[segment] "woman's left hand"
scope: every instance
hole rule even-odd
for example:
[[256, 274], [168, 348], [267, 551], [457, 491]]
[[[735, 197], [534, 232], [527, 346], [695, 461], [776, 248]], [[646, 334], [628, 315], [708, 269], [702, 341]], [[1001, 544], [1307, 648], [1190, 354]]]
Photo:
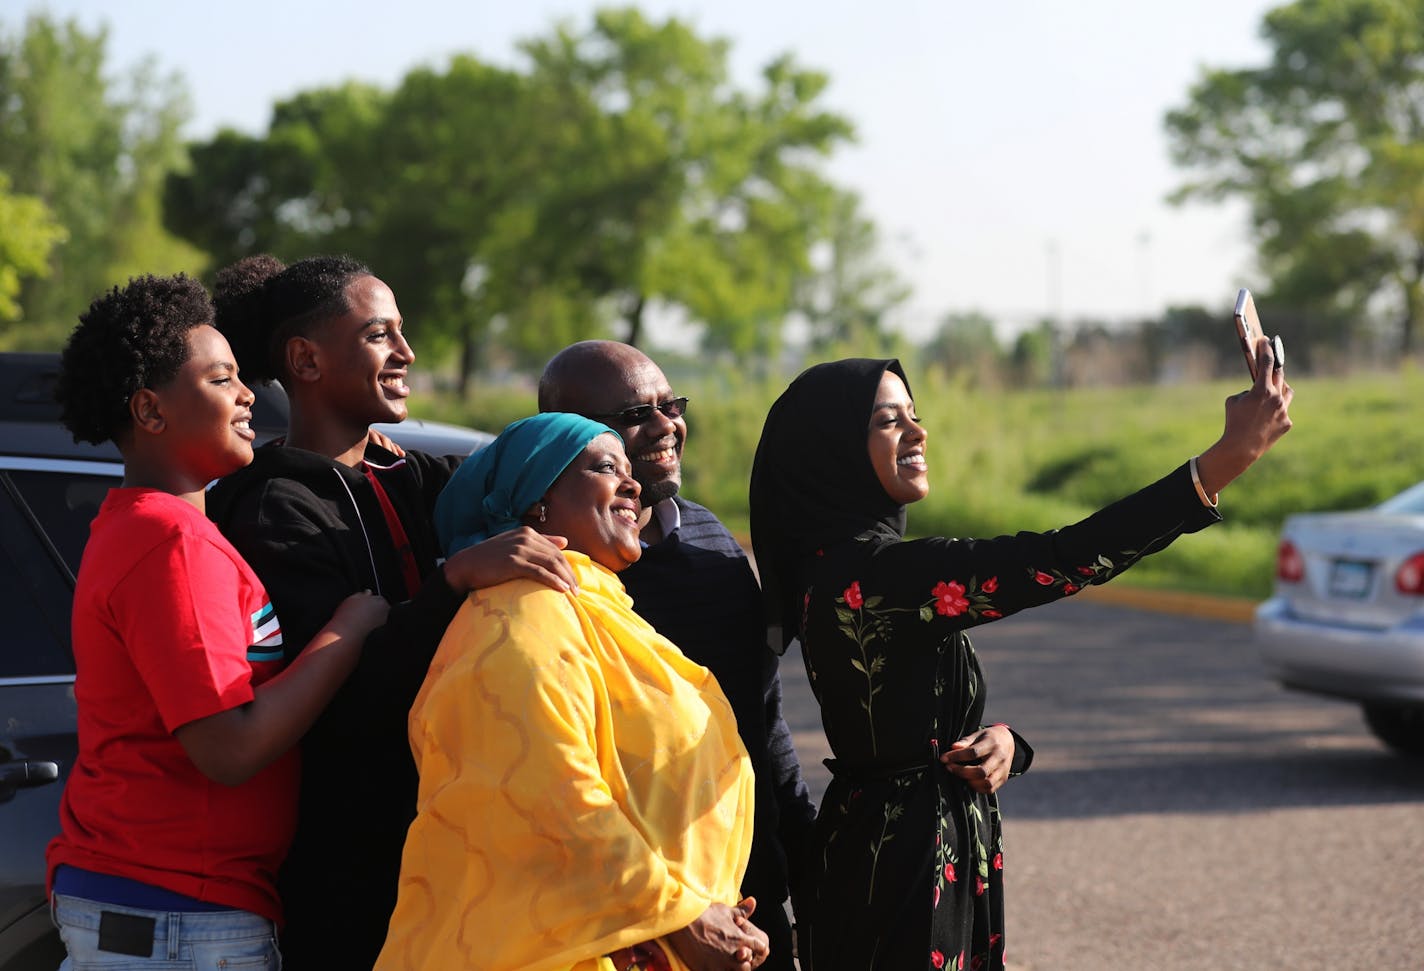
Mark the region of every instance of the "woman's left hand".
[[995, 792], [1008, 779], [1015, 750], [1014, 738], [1006, 725], [994, 725], [954, 742], [939, 759], [947, 770], [961, 779], [974, 790], [987, 794]]

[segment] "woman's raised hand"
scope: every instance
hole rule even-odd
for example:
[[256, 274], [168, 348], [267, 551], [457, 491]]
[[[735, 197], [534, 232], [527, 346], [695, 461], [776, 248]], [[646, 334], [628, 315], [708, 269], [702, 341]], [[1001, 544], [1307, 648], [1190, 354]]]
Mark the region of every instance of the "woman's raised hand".
[[1268, 340], [1263, 337], [1258, 339], [1256, 348], [1257, 376], [1252, 388], [1227, 398], [1224, 430], [1219, 440], [1198, 457], [1197, 468], [1202, 487], [1208, 496], [1214, 496], [1269, 450], [1293, 426], [1288, 411], [1294, 392], [1286, 381], [1283, 362], [1276, 362]]

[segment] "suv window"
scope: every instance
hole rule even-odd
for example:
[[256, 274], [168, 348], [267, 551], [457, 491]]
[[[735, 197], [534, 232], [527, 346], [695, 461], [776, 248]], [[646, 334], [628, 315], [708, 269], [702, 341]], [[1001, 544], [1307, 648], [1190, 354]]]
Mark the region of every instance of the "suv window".
[[116, 468], [114, 474], [97, 474], [90, 472], [67, 472], [57, 468], [50, 470], [22, 469], [10, 470], [6, 475], [53, 545], [69, 572], [71, 583], [78, 572], [81, 556], [89, 534], [89, 528], [109, 490], [119, 485], [122, 473]]
[[74, 669], [69, 646], [71, 606], [74, 580], [90, 524], [107, 490], [120, 482], [115, 465], [113, 475], [97, 472], [91, 463], [39, 463], [51, 468], [0, 469], [0, 616], [7, 617], [6, 650], [0, 651], [0, 678], [21, 678], [71, 676]]

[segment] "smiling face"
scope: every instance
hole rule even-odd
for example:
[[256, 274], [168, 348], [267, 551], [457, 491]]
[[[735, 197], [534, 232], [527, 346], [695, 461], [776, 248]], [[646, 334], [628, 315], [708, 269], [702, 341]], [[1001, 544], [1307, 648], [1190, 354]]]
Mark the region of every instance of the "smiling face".
[[403, 321], [391, 289], [375, 276], [364, 275], [353, 278], [344, 289], [348, 310], [345, 315], [323, 322], [312, 336], [320, 352], [322, 393], [328, 406], [353, 422], [365, 425], [380, 422], [398, 422], [407, 418], [409, 389], [406, 383], [408, 368], [416, 356], [402, 334]]
[[544, 498], [546, 522], [537, 522], [537, 510], [530, 524], [543, 533], [567, 537], [569, 549], [584, 553], [597, 563], [617, 573], [637, 561], [641, 555], [638, 524], [640, 486], [631, 473], [629, 460], [617, 436], [605, 433], [594, 438], [570, 464], [548, 490]]
[[[575, 412], [608, 424], [622, 436], [634, 475], [640, 484], [645, 508], [676, 495], [681, 485], [681, 458], [688, 429], [681, 405], [663, 372], [645, 354], [628, 345], [605, 340], [576, 344], [555, 358], [545, 376], [558, 375], [547, 389], [541, 382], [541, 409]], [[644, 415], [628, 414], [641, 406]]]
[[201, 325], [187, 331], [188, 359], [170, 381], [152, 390], [163, 418], [162, 439], [170, 464], [200, 485], [244, 467], [252, 461], [254, 434], [249, 426], [254, 395], [238, 378], [236, 361], [225, 337], [211, 325]]
[[868, 437], [868, 454], [877, 478], [887, 495], [898, 504], [905, 505], [922, 499], [929, 493], [929, 481], [925, 455], [926, 433], [920, 424], [904, 381], [888, 368], [881, 377], [870, 418]]

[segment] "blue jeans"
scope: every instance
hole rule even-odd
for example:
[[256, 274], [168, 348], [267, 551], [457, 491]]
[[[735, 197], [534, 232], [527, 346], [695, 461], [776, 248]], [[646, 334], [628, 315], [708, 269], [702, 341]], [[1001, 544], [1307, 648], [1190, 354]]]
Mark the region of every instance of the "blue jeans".
[[59, 971], [86, 971], [90, 969], [148, 971], [280, 971], [281, 964], [274, 922], [242, 910], [193, 913], [150, 911], [57, 894], [52, 901], [52, 915], [68, 953]]

